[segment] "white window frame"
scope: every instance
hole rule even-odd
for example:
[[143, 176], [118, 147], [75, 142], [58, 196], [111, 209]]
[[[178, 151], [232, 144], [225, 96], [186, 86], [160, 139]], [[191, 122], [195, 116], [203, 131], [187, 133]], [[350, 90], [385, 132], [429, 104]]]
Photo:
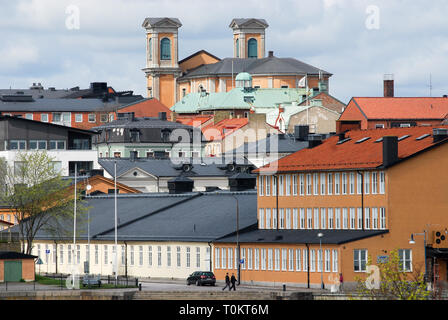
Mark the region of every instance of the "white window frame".
[[366, 249], [354, 249], [353, 252], [354, 260], [353, 258], [353, 263], [354, 267], [353, 271], [357, 273], [360, 272], [366, 272], [366, 268], [368, 260], [368, 250]]
[[349, 227], [351, 229], [356, 229], [356, 213], [355, 208], [352, 208], [352, 206], [349, 210], [350, 214]]
[[319, 195], [319, 175], [318, 173], [314, 173], [313, 176], [313, 195]]
[[264, 208], [259, 208], [259, 227], [260, 229], [264, 229], [265, 223]]
[[370, 208], [368, 207], [367, 206], [364, 210], [364, 219], [365, 221], [364, 225], [364, 229], [369, 230], [371, 227], [371, 223]]
[[295, 252], [296, 256], [295, 254], [295, 266], [296, 266], [295, 270], [297, 271], [301, 271], [301, 249], [296, 249]]
[[258, 188], [259, 192], [259, 196], [263, 196], [264, 194], [264, 177], [266, 176], [262, 176], [260, 175], [258, 179], [259, 184]]
[[362, 224], [363, 220], [362, 213], [362, 208], [358, 207], [360, 208], [357, 208], [357, 229], [362, 229]]
[[333, 249], [332, 252], [332, 271], [334, 272], [338, 272], [338, 251], [335, 249]]
[[82, 123], [83, 121], [83, 114], [81, 113], [76, 113], [75, 116], [75, 122], [78, 123]]
[[405, 272], [411, 272], [413, 271], [412, 254], [412, 249], [399, 249], [398, 251], [399, 261], [399, 265], [400, 271]]
[[378, 209], [377, 207], [373, 207], [372, 210], [372, 228], [373, 230], [377, 230], [378, 228]]
[[333, 175], [332, 173], [328, 173], [327, 176], [327, 194], [329, 195], [333, 195], [333, 186], [334, 184], [333, 179]]
[[326, 223], [327, 221], [326, 208], [320, 208], [320, 228], [322, 229], [326, 229], [327, 225]]
[[266, 270], [267, 265], [266, 264], [266, 257], [267, 259], [266, 252], [266, 248], [262, 248], [261, 251], [261, 256], [260, 254], [261, 260], [260, 258], [261, 264], [261, 270]]
[[291, 176], [292, 175], [288, 174], [285, 176], [286, 182], [285, 180], [286, 190], [285, 195], [288, 196], [292, 195], [291, 194]]
[[372, 173], [372, 192], [370, 193], [374, 194], [378, 194], [378, 173], [374, 171]]
[[286, 208], [285, 211], [285, 229], [291, 229], [291, 208]]
[[292, 175], [292, 181], [293, 179], [292, 186], [293, 192], [293, 196], [297, 196], [298, 194], [298, 178], [297, 174], [293, 174], [295, 175]]
[[281, 270], [283, 271], [287, 271], [288, 269], [288, 259], [287, 250], [286, 248], [282, 248], [281, 253]]
[[284, 229], [285, 227], [285, 212], [284, 208], [279, 208], [279, 229]]
[[349, 193], [351, 194], [355, 194], [355, 174], [354, 172], [350, 172], [349, 177]]
[[302, 272], [303, 271], [308, 271], [308, 250], [304, 249], [303, 252]]
[[316, 251], [315, 249], [311, 249], [310, 252], [310, 272], [315, 272], [316, 270]]
[[292, 224], [293, 229], [297, 230], [298, 228], [299, 217], [298, 216], [298, 208], [293, 208], [293, 226]]
[[364, 172], [364, 194], [370, 194], [370, 173], [368, 172]]
[[279, 196], [284, 196], [284, 175], [280, 175], [278, 176], [279, 182], [278, 180], [279, 192]]
[[335, 208], [335, 229], [341, 229], [342, 225], [341, 227], [341, 208]]
[[312, 195], [312, 176], [311, 174], [307, 174], [306, 177], [306, 193], [307, 197], [308, 195]]
[[341, 190], [340, 185], [340, 173], [335, 173], [334, 176], [334, 182], [335, 190], [334, 194], [336, 195], [340, 195]]
[[386, 172], [382, 171], [380, 172], [379, 173], [379, 193], [381, 194], [385, 194], [385, 173]]
[[266, 196], [270, 196], [271, 186], [270, 180], [271, 182], [271, 176], [265, 176], [265, 194]]
[[304, 174], [300, 174], [299, 177], [299, 194], [300, 196], [304, 196], [305, 194], [305, 176]]
[[266, 208], [265, 210], [266, 214], [266, 229], [271, 229], [271, 210], [270, 208]]
[[342, 195], [347, 195], [348, 191], [347, 178], [347, 174], [348, 173], [344, 172], [342, 174]]
[[325, 173], [321, 173], [320, 176], [320, 193], [321, 195], [325, 195], [326, 193], [326, 177]]
[[384, 207], [380, 207], [379, 209], [380, 213], [379, 224], [379, 229], [383, 230], [386, 229], [386, 212]]

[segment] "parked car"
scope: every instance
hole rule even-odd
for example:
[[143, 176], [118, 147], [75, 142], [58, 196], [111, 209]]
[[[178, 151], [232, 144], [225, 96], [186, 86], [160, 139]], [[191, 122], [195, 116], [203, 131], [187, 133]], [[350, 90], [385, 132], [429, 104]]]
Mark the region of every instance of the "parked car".
[[216, 282], [216, 278], [213, 272], [207, 271], [196, 271], [191, 274], [187, 279], [187, 285], [194, 284], [195, 284], [199, 286], [207, 284], [214, 286]]
[[100, 275], [92, 275], [88, 274], [90, 275], [84, 275], [82, 282], [82, 286], [84, 287], [87, 286], [96, 285], [99, 287], [101, 287], [101, 279]]

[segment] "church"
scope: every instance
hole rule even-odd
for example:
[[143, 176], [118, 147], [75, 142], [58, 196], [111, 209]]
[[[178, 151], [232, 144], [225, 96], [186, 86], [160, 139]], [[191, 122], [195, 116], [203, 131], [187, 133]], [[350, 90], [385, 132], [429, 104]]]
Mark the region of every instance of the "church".
[[147, 80], [147, 91], [148, 97], [154, 97], [170, 108], [187, 95], [191, 93], [209, 93], [228, 92], [234, 88], [236, 75], [243, 72], [251, 75], [253, 88], [302, 88], [306, 87], [315, 92], [328, 92], [330, 73], [293, 58], [281, 58], [274, 56], [274, 52], [270, 50], [266, 56], [265, 33], [269, 25], [264, 19], [246, 18], [236, 18], [232, 20], [229, 26], [233, 31], [233, 57], [221, 59], [203, 49], [181, 60], [177, 57], [179, 45], [178, 32], [182, 24], [178, 18], [163, 18], [146, 18], [142, 25], [146, 32], [146, 66], [143, 70]]

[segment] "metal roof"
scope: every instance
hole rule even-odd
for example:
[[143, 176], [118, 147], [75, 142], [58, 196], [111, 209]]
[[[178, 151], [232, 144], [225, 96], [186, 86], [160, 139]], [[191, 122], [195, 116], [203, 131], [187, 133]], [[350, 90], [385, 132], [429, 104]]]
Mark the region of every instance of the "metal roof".
[[97, 111], [109, 108], [117, 107], [120, 105], [115, 101], [107, 103], [103, 102], [102, 99], [52, 99], [42, 98], [44, 99], [39, 99], [29, 102], [12, 102], [0, 100], [0, 112], [86, 112]]

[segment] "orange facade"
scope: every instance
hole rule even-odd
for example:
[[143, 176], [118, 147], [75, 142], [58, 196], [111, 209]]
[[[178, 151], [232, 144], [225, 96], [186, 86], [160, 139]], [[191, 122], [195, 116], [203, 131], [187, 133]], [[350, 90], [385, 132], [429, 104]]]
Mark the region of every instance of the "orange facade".
[[[448, 206], [446, 168], [448, 164], [448, 143], [442, 143], [411, 155], [392, 166], [382, 169], [346, 169], [308, 170], [272, 175], [259, 175], [258, 180], [258, 229], [275, 231], [289, 229], [295, 232], [310, 232], [316, 236], [313, 243], [283, 243], [274, 239], [241, 243], [246, 264], [241, 273], [241, 281], [292, 283], [319, 287], [322, 273], [325, 285], [338, 284], [339, 280], [338, 274], [342, 273], [346, 283], [353, 285], [357, 278], [365, 278], [368, 258], [374, 266], [382, 259], [389, 257], [392, 250], [402, 250], [404, 267], [411, 279], [413, 272], [427, 272], [429, 282], [446, 281], [448, 272], [447, 264], [448, 256], [440, 254], [432, 256], [428, 253], [434, 248], [448, 249], [448, 240], [444, 240], [439, 244], [434, 243], [434, 234], [437, 230], [448, 238], [448, 218], [445, 213]], [[218, 279], [223, 279], [226, 272], [236, 272], [236, 268], [222, 267], [222, 248], [235, 248], [237, 244], [215, 242], [215, 272]], [[345, 230], [349, 233], [361, 233], [350, 241], [333, 242], [329, 238], [338, 230]], [[323, 273], [319, 269], [319, 245], [317, 235], [322, 232], [322, 255]], [[263, 269], [260, 249], [272, 250], [272, 257], [268, 256]], [[304, 270], [304, 251], [309, 252], [309, 269]], [[258, 263], [248, 270], [248, 249], [251, 249], [251, 264]], [[426, 240], [427, 264], [425, 269], [425, 251], [424, 240]], [[415, 235], [415, 244], [410, 244], [411, 233]], [[270, 271], [267, 266], [271, 258], [273, 266]], [[228, 250], [226, 250], [226, 265], [228, 265]]]

